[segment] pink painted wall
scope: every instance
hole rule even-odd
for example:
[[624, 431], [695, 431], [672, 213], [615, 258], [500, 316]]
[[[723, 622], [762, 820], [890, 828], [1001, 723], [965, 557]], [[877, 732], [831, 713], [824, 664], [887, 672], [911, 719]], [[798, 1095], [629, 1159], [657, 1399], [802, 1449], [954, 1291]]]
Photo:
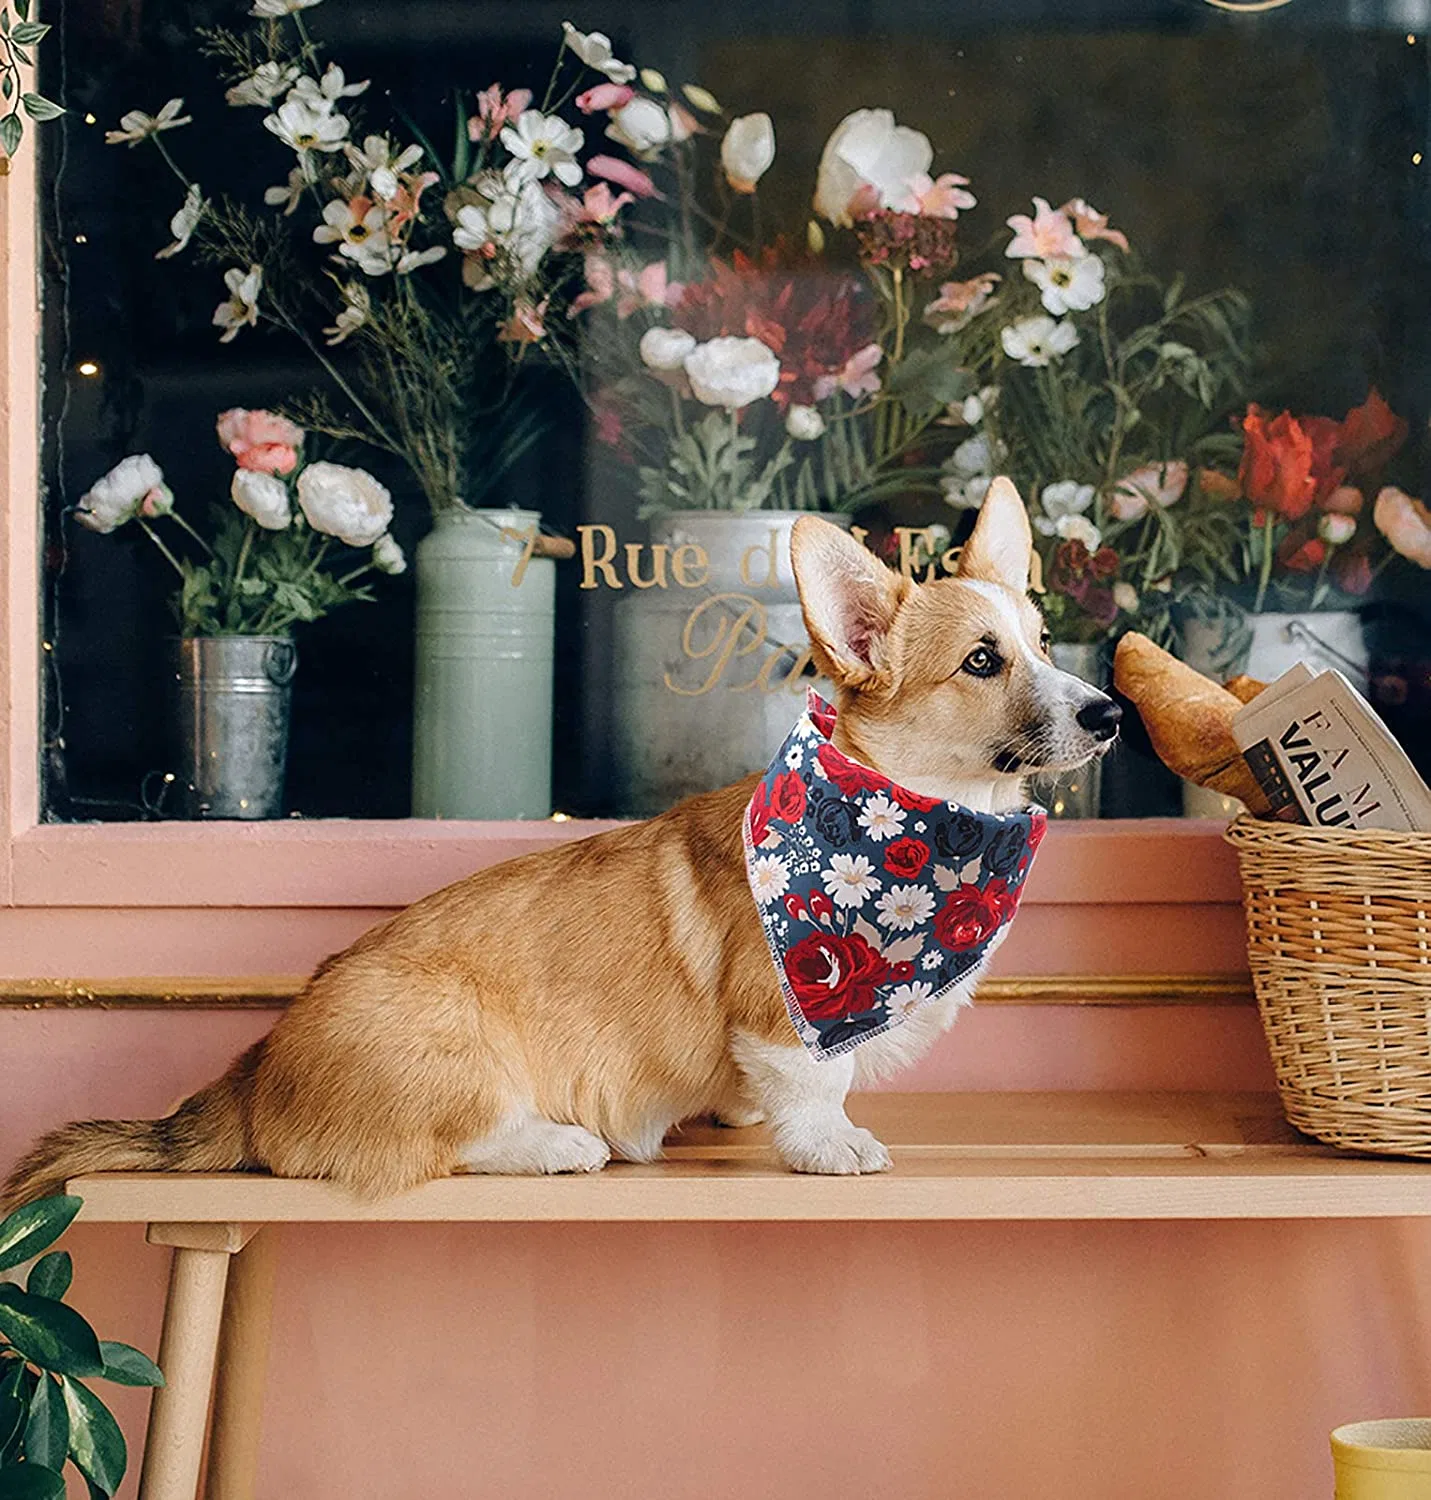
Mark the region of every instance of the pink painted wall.
[[[1207, 1500], [1207, 1496], [1308, 1500], [1332, 1494], [1325, 1433], [1341, 1420], [1431, 1410], [1431, 1229], [1420, 1223], [1228, 1224], [814, 1226], [368, 1227], [287, 1230], [283, 1239], [260, 1500], [465, 1500], [490, 1494], [508, 1500], [704, 1500], [726, 1494], [821, 1498], [987, 1496], [994, 1500]], [[1270, 1081], [1254, 1014], [1237, 1008], [1104, 1009], [992, 1007], [967, 1016], [904, 1087], [1263, 1087]], [[265, 1013], [0, 1012], [0, 1160], [8, 1160], [36, 1128], [81, 1113], [159, 1113], [268, 1025]], [[74, 1230], [78, 1303], [106, 1333], [155, 1349], [167, 1259], [131, 1228]], [[142, 1437], [145, 1397], [120, 1391], [114, 1400], [134, 1449]]]

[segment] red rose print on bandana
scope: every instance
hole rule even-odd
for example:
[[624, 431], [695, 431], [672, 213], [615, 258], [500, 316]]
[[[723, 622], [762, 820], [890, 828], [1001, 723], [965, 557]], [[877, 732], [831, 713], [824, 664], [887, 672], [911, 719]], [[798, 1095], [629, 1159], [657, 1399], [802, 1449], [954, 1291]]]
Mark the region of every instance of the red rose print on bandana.
[[891, 784], [882, 775], [851, 760], [827, 742], [818, 748], [817, 757], [820, 766], [828, 777], [845, 797], [854, 797], [863, 792], [884, 790]]
[[836, 724], [837, 714], [835, 709], [819, 699], [818, 706], [810, 706], [809, 714], [811, 721], [824, 737], [828, 739], [833, 733]]
[[891, 977], [889, 964], [860, 934], [842, 935], [817, 931], [806, 936], [785, 954], [784, 965], [787, 980], [805, 1015], [813, 1019], [829, 1019], [868, 1010], [874, 1005], [874, 988]]
[[900, 806], [908, 811], [926, 813], [940, 808], [943, 804], [940, 799], [923, 796], [903, 787], [890, 783], [889, 794]]
[[753, 848], [762, 848], [769, 831], [769, 824], [772, 812], [767, 795], [766, 786], [763, 781], [757, 786], [748, 809], [748, 827], [750, 843]]
[[922, 840], [911, 837], [903, 837], [893, 841], [885, 851], [884, 866], [887, 871], [905, 880], [911, 880], [918, 876], [930, 858], [930, 848]]
[[935, 935], [941, 945], [955, 951], [976, 947], [988, 941], [1004, 923], [1011, 919], [1018, 906], [1019, 890], [1009, 890], [1004, 879], [993, 879], [983, 888], [970, 883], [962, 884], [947, 896], [944, 905], [935, 917]]
[[795, 822], [804, 815], [806, 804], [806, 787], [797, 772], [791, 771], [777, 776], [771, 786], [770, 799], [770, 817], [786, 822]]

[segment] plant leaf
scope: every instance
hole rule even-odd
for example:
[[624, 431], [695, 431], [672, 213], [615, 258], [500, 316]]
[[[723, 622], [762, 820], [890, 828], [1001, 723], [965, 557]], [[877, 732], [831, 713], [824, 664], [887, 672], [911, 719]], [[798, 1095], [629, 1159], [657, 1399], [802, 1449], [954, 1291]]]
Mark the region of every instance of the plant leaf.
[[32, 1268], [27, 1279], [26, 1289], [30, 1294], [57, 1300], [62, 1300], [71, 1283], [73, 1272], [72, 1259], [67, 1251], [52, 1251], [41, 1257]]
[[61, 1474], [42, 1465], [28, 1462], [0, 1468], [0, 1494], [7, 1500], [63, 1500], [65, 1493], [65, 1482]]
[[19, 1439], [24, 1427], [26, 1410], [25, 1405], [19, 1394], [19, 1385], [25, 1374], [25, 1364], [16, 1360], [16, 1370], [6, 1379], [4, 1387], [0, 1387], [0, 1461], [19, 1451]]
[[14, 27], [11, 33], [12, 40], [27, 46], [37, 44], [51, 29], [50, 25], [36, 21], [23, 21]]
[[41, 1464], [59, 1472], [63, 1469], [69, 1449], [70, 1423], [63, 1393], [55, 1379], [42, 1374], [30, 1400], [28, 1419], [25, 1430], [24, 1444], [27, 1461]]
[[0, 1270], [7, 1270], [36, 1255], [55, 1240], [73, 1220], [82, 1205], [82, 1199], [72, 1195], [57, 1195], [36, 1200], [17, 1209], [0, 1224]]
[[27, 114], [36, 121], [48, 121], [66, 113], [63, 107], [36, 93], [24, 93], [21, 101]]
[[99, 1397], [78, 1381], [67, 1379], [63, 1382], [63, 1393], [70, 1423], [70, 1455], [86, 1479], [107, 1496], [112, 1496], [122, 1480], [127, 1464], [127, 1451], [123, 1436], [114, 1418]]
[[162, 1386], [165, 1382], [160, 1368], [141, 1351], [121, 1342], [101, 1340], [100, 1345], [103, 1361], [102, 1377], [116, 1383], [132, 1386]]
[[12, 112], [0, 119], [0, 145], [8, 155], [13, 156], [19, 148], [23, 134], [23, 122], [17, 113]]
[[42, 1368], [66, 1374], [94, 1375], [102, 1371], [102, 1358], [98, 1340], [89, 1325], [77, 1312], [58, 1301], [32, 1295], [9, 1283], [0, 1283], [0, 1332], [22, 1356]]

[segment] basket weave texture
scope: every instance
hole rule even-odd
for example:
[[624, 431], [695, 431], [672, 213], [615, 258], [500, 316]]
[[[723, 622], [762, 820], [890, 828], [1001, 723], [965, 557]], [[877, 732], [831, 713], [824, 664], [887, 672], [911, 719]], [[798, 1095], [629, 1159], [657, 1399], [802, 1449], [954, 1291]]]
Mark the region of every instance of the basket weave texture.
[[1239, 854], [1253, 982], [1285, 1112], [1292, 1125], [1329, 1144], [1369, 1152], [1431, 1158], [1431, 835], [1313, 828], [1240, 817], [1232, 824], [1226, 835]]

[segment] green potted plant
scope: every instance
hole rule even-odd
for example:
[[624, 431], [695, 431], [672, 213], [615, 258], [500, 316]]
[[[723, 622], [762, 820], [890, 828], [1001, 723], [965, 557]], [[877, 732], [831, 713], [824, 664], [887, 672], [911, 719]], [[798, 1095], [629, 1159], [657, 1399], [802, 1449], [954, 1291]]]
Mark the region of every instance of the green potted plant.
[[63, 1470], [71, 1462], [83, 1476], [92, 1496], [113, 1497], [124, 1476], [128, 1461], [125, 1440], [112, 1414], [87, 1382], [95, 1377], [128, 1386], [158, 1386], [164, 1384], [160, 1369], [140, 1351], [124, 1343], [99, 1339], [87, 1321], [63, 1301], [72, 1279], [72, 1259], [67, 1251], [46, 1251], [76, 1216], [83, 1201], [74, 1196], [51, 1196], [24, 1205], [0, 1223], [0, 1273], [11, 1271], [35, 1257], [24, 1286], [0, 1278], [0, 1494], [7, 1500], [62, 1500], [66, 1487]]

